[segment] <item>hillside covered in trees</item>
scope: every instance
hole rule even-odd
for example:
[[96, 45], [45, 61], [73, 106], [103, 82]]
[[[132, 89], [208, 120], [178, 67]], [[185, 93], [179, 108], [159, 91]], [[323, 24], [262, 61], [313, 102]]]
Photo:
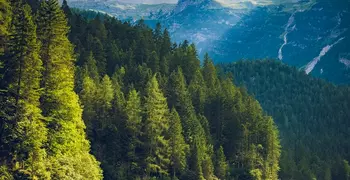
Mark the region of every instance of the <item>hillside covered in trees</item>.
[[228, 73], [232, 73], [235, 83], [246, 87], [249, 93], [254, 95], [261, 104], [264, 110], [275, 119], [280, 131], [281, 143], [283, 148], [280, 164], [281, 168], [280, 175], [284, 179], [315, 179], [328, 180], [332, 179], [341, 180], [349, 179], [350, 175], [350, 167], [348, 163], [350, 156], [350, 143], [349, 139], [350, 125], [350, 86], [337, 86], [323, 80], [317, 79], [307, 75], [303, 72], [276, 61], [268, 60], [261, 61], [242, 61], [235, 63], [219, 65], [222, 72]]
[[0, 96], [0, 179], [164, 179], [205, 180], [224, 179], [278, 179], [280, 148], [278, 131], [271, 117], [266, 115], [257, 101], [244, 90], [234, 85], [230, 76], [218, 76], [216, 67], [207, 55], [202, 65], [198, 59], [195, 46], [186, 41], [180, 44], [172, 44], [167, 29], [162, 29], [159, 24], [155, 30], [150, 29], [141, 21], [134, 25], [110, 17], [81, 12], [71, 11], [66, 2], [60, 7], [57, 0], [38, 1], [32, 0], [25, 2], [21, 0], [0, 0], [1, 43]]

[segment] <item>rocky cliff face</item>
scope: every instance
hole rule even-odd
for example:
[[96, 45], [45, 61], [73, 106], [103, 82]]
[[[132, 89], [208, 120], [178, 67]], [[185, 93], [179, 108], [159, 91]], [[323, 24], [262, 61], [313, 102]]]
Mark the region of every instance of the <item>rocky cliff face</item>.
[[170, 31], [173, 39], [178, 42], [185, 40], [195, 43], [201, 57], [206, 51], [217, 62], [230, 62], [242, 59], [273, 58], [297, 67], [306, 73], [321, 77], [337, 83], [350, 83], [350, 48], [350, 17], [349, 10], [350, 0], [339, 0], [335, 1], [327, 0], [273, 0], [255, 1], [243, 0], [238, 3], [221, 0], [181, 0], [176, 4], [163, 4], [153, 5], [120, 3], [110, 0], [79, 3], [70, 3], [76, 7], [98, 10], [107, 12], [119, 18], [136, 20], [142, 17], [146, 23], [153, 27], [159, 22]]

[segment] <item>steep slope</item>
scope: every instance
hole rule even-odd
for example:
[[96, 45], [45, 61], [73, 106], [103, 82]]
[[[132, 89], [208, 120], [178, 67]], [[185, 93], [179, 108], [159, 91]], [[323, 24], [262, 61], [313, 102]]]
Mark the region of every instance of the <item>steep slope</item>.
[[325, 81], [307, 75], [303, 72], [276, 61], [240, 61], [236, 63], [226, 64], [219, 65], [225, 73], [232, 73], [236, 84], [245, 86], [251, 94], [254, 94], [262, 106], [265, 111], [275, 119], [280, 131], [282, 141], [283, 153], [282, 153], [280, 177], [283, 179], [326, 179], [326, 173], [331, 172], [333, 179], [344, 179], [341, 177], [342, 159], [349, 160], [350, 154], [350, 142], [348, 137], [350, 130], [350, 90], [349, 86], [344, 87], [334, 85]]
[[[77, 63], [76, 90], [80, 95], [84, 109], [83, 118], [86, 122], [88, 135], [91, 141], [92, 151], [101, 162], [105, 179], [171, 179], [191, 180], [236, 179], [277, 179], [279, 167], [280, 148], [278, 131], [271, 117], [266, 115], [257, 101], [244, 90], [234, 86], [231, 79], [220, 79], [212, 61], [208, 57], [201, 66], [194, 46], [186, 44], [174, 47], [167, 32], [153, 31], [141, 22], [134, 26], [108, 17], [87, 20], [80, 14], [73, 12], [70, 17], [71, 27], [70, 37], [76, 46], [76, 54], [80, 55]], [[177, 121], [176, 128], [171, 121]]]
[[171, 34], [175, 41], [180, 42], [186, 40], [195, 43], [201, 56], [204, 52], [208, 51], [208, 45], [215, 41], [219, 40], [221, 36], [229, 29], [233, 27], [247, 11], [249, 9], [234, 9], [226, 7], [217, 2], [213, 0], [180, 0], [174, 10], [168, 14], [159, 18], [160, 23], [168, 28]]
[[259, 7], [250, 12], [247, 16], [243, 17], [239, 23], [224, 34], [218, 41], [214, 42], [210, 53], [214, 58], [216, 62], [232, 62], [240, 59], [275, 58], [280, 60], [286, 63], [303, 69], [307, 74], [311, 74], [339, 83], [349, 83], [350, 81], [348, 60], [350, 51], [347, 47], [350, 43], [350, 34], [349, 30], [350, 26], [350, 16], [349, 1], [339, 1], [335, 2], [329, 1], [318, 1], [303, 4], [289, 4], [274, 6]]
[[243, 1], [236, 2], [220, 0], [180, 0], [177, 5], [161, 5], [124, 4], [107, 1], [103, 1], [84, 3], [70, 3], [75, 7], [98, 10], [110, 13], [122, 19], [131, 19], [136, 20], [143, 17], [148, 25], [155, 27], [156, 22], [161, 22], [164, 27], [168, 28], [173, 39], [178, 43], [187, 40], [196, 44], [200, 57], [207, 51], [216, 62], [230, 62], [242, 59], [271, 58], [278, 59], [286, 63], [303, 69], [307, 73], [338, 83], [350, 83], [350, 52], [347, 47], [350, 42], [350, 12], [348, 0], [331, 1], [327, 0], [296, 0], [274, 1]]
[[144, 4], [128, 3], [124, 1], [106, 0], [107, 1], [95, 0], [90, 1], [82, 0], [68, 0], [69, 6], [76, 8], [95, 11], [109, 14], [109, 15], [117, 17], [119, 19], [136, 21], [142, 18], [145, 19], [157, 19], [161, 16], [171, 11], [175, 6], [175, 4], [168, 4], [164, 3], [160, 4]]

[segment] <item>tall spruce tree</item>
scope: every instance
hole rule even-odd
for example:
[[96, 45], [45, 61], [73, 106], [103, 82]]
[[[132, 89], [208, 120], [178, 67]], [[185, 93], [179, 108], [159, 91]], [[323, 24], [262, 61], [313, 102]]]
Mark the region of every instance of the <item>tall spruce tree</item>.
[[141, 142], [140, 138], [142, 134], [141, 135], [142, 123], [142, 116], [141, 101], [139, 93], [134, 89], [132, 89], [129, 93], [127, 102], [126, 103], [125, 113], [127, 117], [126, 121], [126, 125], [128, 137], [128, 153], [127, 153], [129, 168], [130, 168], [130, 172], [127, 176], [134, 177], [140, 167], [140, 159], [138, 154], [136, 154], [136, 150], [139, 150], [141, 147]]
[[216, 157], [215, 172], [216, 176], [222, 180], [226, 179], [228, 177], [226, 177], [228, 170], [228, 165], [226, 161], [226, 156], [225, 158], [224, 150], [222, 146], [221, 146], [217, 149], [216, 153]]
[[68, 178], [79, 179], [102, 179], [101, 171], [99, 164], [92, 155], [89, 154], [90, 146], [85, 133], [85, 125], [82, 119], [82, 110], [79, 104], [79, 99], [73, 90], [74, 86], [74, 66], [73, 47], [67, 37], [69, 29], [67, 25], [67, 21], [63, 12], [60, 8], [57, 0], [50, 0], [46, 1], [42, 1], [38, 10], [37, 19], [37, 23], [38, 27], [37, 31], [38, 37], [42, 45], [40, 53], [44, 66], [43, 75], [42, 86], [44, 94], [41, 99], [41, 106], [43, 111], [43, 115], [49, 119], [49, 130], [47, 151], [52, 164], [52, 179], [64, 179]]
[[4, 62], [4, 78], [1, 83], [5, 87], [6, 95], [3, 100], [5, 107], [0, 107], [6, 111], [0, 116], [4, 124], [1, 131], [1, 149], [5, 151], [7, 157], [0, 157], [4, 161], [0, 164], [7, 164], [15, 178], [46, 179], [50, 177], [50, 173], [46, 169], [47, 164], [46, 155], [46, 151], [42, 148], [46, 142], [47, 133], [47, 129], [41, 113], [39, 100], [40, 96], [40, 83], [42, 66], [42, 62], [39, 56], [39, 48], [36, 36], [36, 27], [33, 22], [29, 5], [24, 4], [23, 1], [14, 1], [11, 3], [13, 16], [10, 32], [10, 36], [5, 53]]
[[280, 169], [279, 165], [280, 155], [281, 154], [280, 149], [281, 147], [279, 141], [279, 136], [277, 128], [273, 121], [273, 119], [269, 117], [268, 116], [265, 120], [265, 126], [267, 127], [262, 130], [266, 133], [266, 143], [265, 148], [267, 152], [264, 163], [264, 178], [267, 179], [278, 179], [278, 173]]
[[[192, 104], [191, 97], [187, 89], [185, 78], [180, 67], [179, 66], [178, 70], [171, 73], [170, 77], [168, 90], [169, 96], [169, 105], [175, 107], [179, 113], [184, 130], [184, 136], [186, 141], [190, 146], [191, 152], [191, 156], [189, 159], [189, 166], [190, 170], [195, 172], [197, 179], [201, 179], [206, 178], [203, 176], [212, 177], [212, 168], [211, 155], [210, 153], [211, 145], [207, 140], [212, 138], [206, 137], [206, 133], [203, 127], [203, 125], [207, 123], [203, 122], [203, 124], [200, 121], [197, 117], [195, 110]], [[203, 120], [207, 120], [204, 117]]]
[[173, 178], [175, 178], [177, 174], [177, 173], [181, 175], [186, 167], [187, 165], [186, 158], [187, 160], [187, 155], [189, 152], [189, 146], [184, 140], [182, 127], [180, 117], [175, 108], [172, 108], [170, 115], [170, 119], [169, 136], [170, 137], [169, 141], [170, 151], [171, 155], [170, 160], [171, 169]]
[[169, 128], [169, 122], [167, 118], [169, 112], [166, 99], [160, 89], [155, 74], [149, 81], [146, 88], [145, 107], [145, 129], [147, 156], [145, 161], [146, 163], [146, 170], [148, 174], [155, 175], [168, 175], [168, 166], [170, 162], [169, 155], [169, 142], [167, 138], [167, 132]]
[[112, 82], [108, 75], [105, 75], [99, 84], [97, 94], [97, 100], [95, 109], [97, 110], [98, 118], [101, 124], [100, 125], [102, 129], [106, 127], [111, 123], [110, 121], [111, 119], [109, 114], [112, 108], [112, 104], [114, 97], [114, 93], [113, 89]]

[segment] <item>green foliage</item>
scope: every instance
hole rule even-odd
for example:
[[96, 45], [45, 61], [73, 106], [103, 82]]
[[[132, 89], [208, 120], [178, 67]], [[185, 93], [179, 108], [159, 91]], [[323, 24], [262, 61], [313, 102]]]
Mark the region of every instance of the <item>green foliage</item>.
[[[258, 102], [248, 95], [244, 89], [237, 88], [226, 75], [218, 76], [216, 68], [207, 54], [202, 67], [198, 58], [196, 47], [186, 41], [179, 45], [171, 43], [169, 32], [158, 24], [155, 30], [148, 28], [141, 19], [135, 26], [101, 14], [70, 9], [64, 0], [61, 9], [56, 0], [41, 1], [38, 10], [34, 1], [29, 1], [36, 10], [36, 24], [31, 21], [29, 6], [15, 6], [12, 21], [14, 29], [10, 30], [9, 42], [6, 41], [6, 59], [1, 59], [4, 65], [1, 69], [1, 90], [1, 121], [1, 128], [0, 175], [8, 179], [102, 179], [102, 172], [99, 166], [100, 160], [104, 179], [182, 179], [186, 180], [247, 179], [278, 179], [280, 148], [277, 129], [272, 119], [264, 114]], [[23, 16], [24, 21], [18, 21]]]
[[182, 132], [183, 132], [180, 117], [175, 108], [174, 107], [171, 111], [169, 119], [170, 120], [169, 135], [169, 143], [171, 155], [170, 158], [172, 170], [173, 177], [175, 177], [178, 171], [178, 174], [182, 174], [185, 169], [187, 165], [186, 159], [189, 152], [189, 146], [185, 141]]
[[169, 127], [169, 123], [167, 120], [168, 113], [168, 108], [167, 104], [166, 99], [163, 94], [160, 90], [157, 80], [154, 75], [151, 80], [147, 83], [145, 102], [145, 130], [144, 134], [146, 137], [146, 145], [147, 143], [146, 152], [146, 157], [145, 162], [147, 163], [146, 168], [146, 173], [153, 173], [161, 175], [161, 174], [168, 175], [167, 168], [170, 162], [169, 155], [169, 141], [166, 136], [166, 132], [168, 131]]
[[[88, 18], [96, 17], [92, 20], [86, 20], [81, 15], [73, 13], [72, 19], [81, 24], [72, 23], [71, 40], [79, 46], [76, 54], [82, 54], [87, 50], [91, 50], [95, 58], [95, 53], [90, 46], [96, 38], [100, 40], [102, 46], [100, 50], [107, 55], [107, 74], [112, 76], [112, 85], [114, 92], [111, 111], [103, 113], [110, 117], [109, 125], [117, 130], [110, 132], [110, 128], [102, 128], [96, 133], [98, 126], [88, 124], [89, 136], [92, 142], [93, 152], [102, 163], [105, 179], [127, 179], [148, 178], [165, 179], [170, 177], [181, 179], [217, 179], [216, 174], [223, 179], [229, 179], [243, 177], [251, 177], [250, 172], [254, 170], [261, 173], [261, 179], [277, 179], [279, 155], [278, 133], [276, 128], [269, 117], [265, 116], [259, 104], [255, 101], [243, 90], [234, 86], [231, 79], [223, 77], [218, 77], [216, 67], [207, 55], [202, 68], [194, 45], [189, 45], [186, 41], [179, 45], [172, 45], [167, 30], [161, 31], [160, 25], [153, 31], [147, 28], [141, 20], [134, 27], [127, 23], [123, 23], [113, 18], [94, 15], [90, 12], [84, 12]], [[90, 109], [96, 103], [92, 100], [86, 105], [83, 94], [90, 91], [88, 87], [80, 92], [86, 112], [95, 111], [98, 107]], [[104, 40], [103, 34], [104, 28], [95, 28], [90, 31], [84, 31], [80, 27], [88, 27], [92, 28], [94, 23], [103, 23], [106, 31], [108, 40]], [[104, 114], [96, 113], [92, 116], [93, 121], [99, 121]], [[107, 133], [116, 138], [107, 141], [101, 139]], [[214, 152], [214, 146], [222, 149], [218, 156], [220, 160], [216, 159], [218, 152]], [[87, 59], [81, 56], [79, 66], [83, 65]], [[85, 70], [84, 74], [91, 74], [95, 70]], [[101, 88], [90, 81], [91, 87]], [[104, 76], [105, 72], [99, 72], [100, 77]], [[124, 97], [125, 93], [129, 94], [126, 101]], [[169, 107], [172, 109], [169, 115]]]
[[342, 179], [347, 180], [349, 180], [350, 178], [350, 166], [348, 162], [349, 161], [343, 160], [343, 166], [341, 170], [342, 174], [341, 175]]
[[[11, 3], [13, 7], [12, 12], [13, 14], [11, 26], [10, 36], [5, 53], [4, 66], [4, 79], [0, 82], [5, 88], [6, 93], [5, 97], [2, 97], [3, 101], [1, 109], [5, 109], [2, 126], [1, 149], [6, 153], [2, 163], [7, 164], [9, 168], [2, 166], [4, 171], [8, 171], [20, 176], [31, 178], [49, 178], [50, 174], [45, 167], [48, 164], [46, 158], [46, 151], [43, 147], [46, 142], [47, 130], [41, 112], [39, 100], [40, 96], [40, 84], [42, 60], [39, 57], [39, 48], [36, 36], [36, 27], [32, 20], [31, 11], [30, 7], [20, 1]], [[4, 176], [9, 176], [6, 172]], [[9, 147], [11, 149], [3, 149]]]
[[141, 131], [142, 129], [142, 116], [141, 101], [139, 93], [134, 89], [132, 89], [129, 93], [128, 98], [126, 103], [125, 112], [127, 118], [126, 120], [126, 124], [128, 139], [128, 154], [127, 152], [129, 167], [130, 165], [130, 172], [129, 176], [134, 176], [139, 171], [139, 167], [140, 169], [138, 153], [137, 155], [136, 150], [140, 149], [142, 144], [140, 139], [142, 135]]
[[[250, 93], [254, 94], [268, 114], [272, 115], [278, 126], [280, 131], [282, 150], [280, 177], [284, 179], [305, 179], [309, 178], [326, 179], [330, 178], [335, 179], [344, 179], [339, 177], [338, 172], [340, 168], [341, 159], [349, 157], [349, 143], [347, 135], [350, 115], [348, 110], [350, 106], [349, 92], [349, 87], [345, 86], [336, 86], [319, 79], [313, 78], [298, 70], [287, 66], [279, 62], [268, 60], [262, 61], [243, 61], [230, 64], [226, 64], [220, 65], [224, 73], [232, 73], [235, 78], [235, 83], [245, 85]], [[277, 131], [269, 125], [264, 127], [269, 132], [276, 132], [266, 136], [269, 143], [267, 145], [270, 159], [276, 159], [279, 151], [271, 151], [278, 141], [272, 141], [278, 137]], [[277, 167], [270, 166], [271, 170], [278, 171]], [[331, 171], [325, 175], [325, 171], [327, 168]]]
[[0, 0], [0, 55], [2, 55], [4, 51], [4, 47], [9, 31], [11, 20], [12, 15], [10, 3], [9, 4], [8, 0]]
[[[69, 29], [67, 25], [67, 21], [63, 12], [60, 8], [57, 1], [52, 0], [42, 1], [38, 10], [37, 19], [38, 28], [37, 33], [42, 45], [40, 55], [43, 61], [44, 67], [42, 83], [42, 87], [44, 92], [41, 102], [41, 106], [43, 110], [43, 114], [49, 121], [48, 154], [52, 162], [52, 178], [64, 179], [70, 177], [70, 173], [74, 173], [76, 178], [97, 179], [101, 179], [101, 173], [98, 162], [89, 153], [90, 146], [84, 131], [85, 125], [82, 119], [82, 110], [79, 103], [79, 99], [77, 95], [73, 90], [74, 86], [74, 81], [73, 46], [69, 41], [67, 36]], [[66, 169], [60, 169], [61, 165], [65, 165]]]
[[216, 153], [216, 157], [215, 172], [216, 176], [221, 179], [226, 179], [228, 170], [228, 165], [226, 161], [226, 159], [223, 148], [224, 147], [220, 146]]

